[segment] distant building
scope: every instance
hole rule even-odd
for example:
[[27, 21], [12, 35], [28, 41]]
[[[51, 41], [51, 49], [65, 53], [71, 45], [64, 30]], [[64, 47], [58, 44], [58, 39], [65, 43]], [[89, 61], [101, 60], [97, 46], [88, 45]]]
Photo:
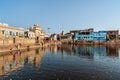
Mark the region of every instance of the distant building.
[[14, 38], [19, 37], [20, 38], [24, 37], [24, 31], [27, 31], [23, 28], [20, 28], [8, 26], [6, 23], [6, 25], [2, 24], [4, 25], [0, 25], [0, 34], [1, 38], [0, 36], [1, 39], [10, 38]]
[[57, 41], [57, 34], [53, 33], [55, 34], [51, 34], [50, 39], [52, 41]]
[[75, 40], [106, 40], [106, 31], [100, 31], [96, 32], [86, 32], [85, 34], [76, 32], [75, 36]]
[[95, 40], [105, 40], [106, 42], [106, 31], [99, 31], [97, 32], [91, 32], [91, 33], [92, 38], [90, 39]]
[[35, 33], [36, 41], [36, 43], [40, 43], [43, 42], [45, 36], [43, 35], [45, 35], [43, 30], [41, 28], [39, 24], [35, 24], [31, 27], [30, 28], [29, 30]]
[[118, 40], [119, 38], [119, 31], [117, 30], [109, 30], [111, 31], [106, 31], [107, 39], [108, 40]]
[[[81, 39], [85, 40], [83, 38], [89, 37], [88, 33], [89, 35], [91, 31], [92, 32], [95, 30], [92, 28], [88, 28], [90, 29], [78, 30], [72, 30], [69, 32], [73, 35], [72, 38], [76, 40], [78, 39], [78, 35], [82, 35], [81, 36]], [[82, 37], [83, 34], [85, 37]], [[80, 40], [80, 36], [79, 37]], [[77, 33], [77, 34], [76, 35], [76, 33]]]
[[48, 42], [50, 39], [51, 34], [49, 33], [44, 32], [44, 42]]
[[47, 38], [51, 37], [50, 36], [50, 33], [45, 33], [44, 37]]
[[75, 40], [93, 40], [91, 39], [92, 37], [92, 36], [90, 32], [76, 32], [75, 35]]
[[60, 39], [63, 40], [72, 40], [72, 37], [73, 35], [69, 33], [67, 33], [65, 34], [60, 36]]
[[33, 39], [34, 38], [35, 40], [35, 33], [31, 31], [27, 30], [29, 31], [25, 31], [24, 34], [25, 39], [26, 38], [30, 38]]
[[34, 24], [34, 26], [29, 28], [31, 29], [29, 30], [27, 30], [23, 28], [21, 28], [10, 26], [9, 25], [4, 23], [0, 23], [0, 44], [16, 44], [21, 43], [22, 44], [26, 44], [31, 43], [29, 44], [37, 42], [35, 43], [41, 43], [43, 41], [44, 37], [44, 32], [43, 31], [38, 24]]
[[88, 28], [90, 29], [78, 30], [71, 30], [70, 32], [71, 34], [75, 34], [76, 32], [81, 33], [93, 32], [95, 30], [92, 28]]
[[22, 38], [24, 38], [24, 32], [27, 31], [23, 28], [13, 27], [7, 25], [9, 24], [6, 24], [0, 23], [0, 44], [13, 44], [21, 41], [19, 40]]

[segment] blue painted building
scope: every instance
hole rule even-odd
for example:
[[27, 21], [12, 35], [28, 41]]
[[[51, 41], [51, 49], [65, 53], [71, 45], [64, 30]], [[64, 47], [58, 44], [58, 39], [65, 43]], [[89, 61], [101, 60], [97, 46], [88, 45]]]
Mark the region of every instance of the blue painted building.
[[92, 35], [90, 34], [79, 34], [77, 31], [75, 35], [75, 40], [92, 40]]
[[77, 32], [75, 34], [75, 40], [106, 40], [106, 31], [99, 31], [97, 32], [90, 32], [86, 34], [82, 34]]
[[106, 31], [99, 31], [97, 32], [91, 32], [92, 37], [93, 35], [93, 40], [106, 40]]

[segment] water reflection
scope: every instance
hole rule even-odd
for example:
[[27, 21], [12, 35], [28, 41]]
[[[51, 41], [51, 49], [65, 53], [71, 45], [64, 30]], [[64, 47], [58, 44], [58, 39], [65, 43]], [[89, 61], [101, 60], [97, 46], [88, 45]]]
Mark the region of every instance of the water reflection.
[[107, 52], [107, 56], [113, 56], [118, 57], [119, 55], [119, 47], [114, 45], [112, 46], [108, 46], [106, 47], [107, 51], [106, 54]]
[[[19, 51], [7, 53], [6, 55], [1, 55], [0, 58], [0, 75], [1, 75], [0, 79], [3, 80], [11, 80], [9, 79], [16, 80], [59, 80], [118, 80], [120, 79], [118, 74], [120, 74], [120, 54], [120, 47], [118, 46], [93, 46], [83, 45], [79, 46], [71, 45], [55, 45], [53, 46], [49, 46], [46, 48], [35, 49], [26, 51]], [[4, 76], [5, 74], [5, 78]]]
[[[57, 46], [52, 46], [48, 48], [47, 47], [48, 51], [46, 53], [51, 55], [47, 56], [49, 59], [50, 60], [46, 62], [46, 64], [42, 65], [46, 68], [45, 69], [46, 73], [44, 73], [45, 75], [48, 71], [49, 72], [52, 74], [45, 80], [53, 79], [51, 80], [58, 80], [56, 79], [63, 80], [118, 80], [120, 79], [118, 75], [119, 74], [120, 74], [119, 53], [119, 46], [101, 46], [103, 45], [96, 46], [82, 45], [78, 46], [72, 45], [65, 45], [59, 46], [61, 45], [55, 45]], [[53, 73], [51, 73], [52, 71]], [[54, 75], [56, 76], [53, 76]]]
[[0, 56], [0, 73], [1, 77], [3, 75], [8, 75], [14, 72], [23, 68], [25, 63], [28, 63], [36, 68], [39, 67], [40, 67], [40, 65], [41, 59], [44, 53], [44, 50], [42, 49], [36, 49], [34, 50], [24, 51], [20, 51], [12, 52], [8, 53], [5, 55]]
[[113, 57], [119, 57], [119, 46], [114, 46], [116, 45], [110, 46], [101, 46], [103, 45], [94, 46], [82, 45], [78, 46], [70, 45], [65, 45], [59, 46], [61, 45], [57, 45], [49, 47], [49, 51], [55, 54], [58, 54], [56, 53], [61, 52], [62, 55], [67, 54], [73, 56], [71, 55], [75, 55], [81, 57], [86, 57], [90, 59], [94, 59], [96, 55], [97, 56], [103, 56], [106, 57], [104, 56], [108, 57], [112, 56]]

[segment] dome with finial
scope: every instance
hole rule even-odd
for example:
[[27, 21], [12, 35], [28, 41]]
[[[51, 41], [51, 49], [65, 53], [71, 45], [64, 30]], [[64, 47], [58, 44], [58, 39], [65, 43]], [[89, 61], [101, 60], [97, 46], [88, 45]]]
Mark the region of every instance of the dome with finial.
[[37, 27], [40, 25], [37, 23], [35, 24], [33, 25]]
[[34, 23], [34, 29], [38, 29], [41, 30], [41, 29], [40, 25], [36, 23], [35, 25]]

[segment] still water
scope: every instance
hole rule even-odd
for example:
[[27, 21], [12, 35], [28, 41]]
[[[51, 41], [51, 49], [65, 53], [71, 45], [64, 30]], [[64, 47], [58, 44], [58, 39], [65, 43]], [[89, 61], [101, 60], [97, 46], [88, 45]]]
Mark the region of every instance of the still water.
[[11, 52], [8, 53], [0, 56], [0, 80], [120, 80], [120, 48], [116, 46], [79, 46], [65, 45], [59, 46], [61, 45], [52, 46], [47, 48], [45, 48], [35, 49], [23, 51]]

